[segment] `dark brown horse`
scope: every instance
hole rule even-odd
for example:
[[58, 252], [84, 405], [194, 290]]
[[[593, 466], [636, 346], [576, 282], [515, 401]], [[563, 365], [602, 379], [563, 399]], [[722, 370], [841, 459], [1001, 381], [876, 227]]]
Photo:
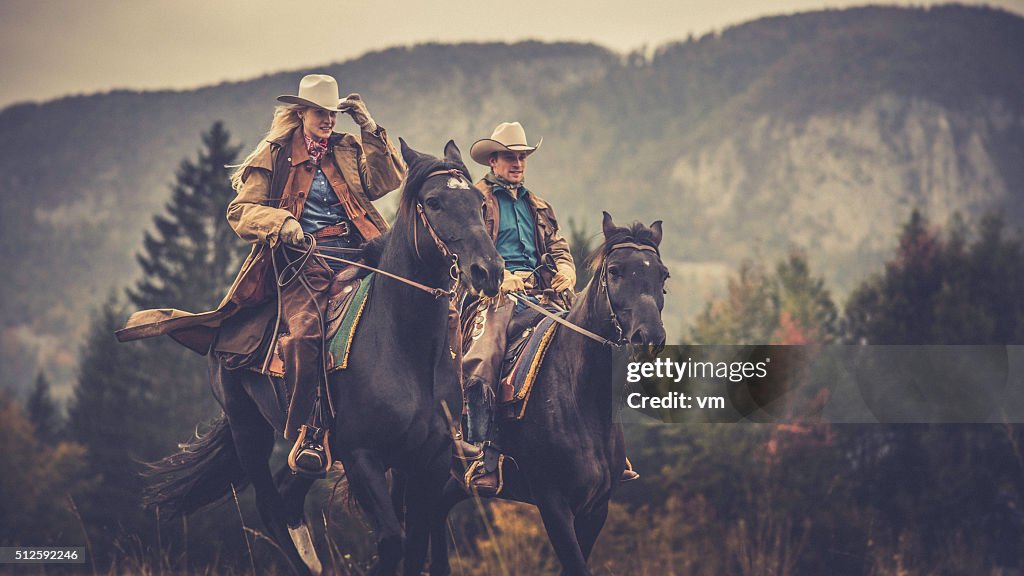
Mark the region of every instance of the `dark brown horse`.
[[[540, 370], [522, 420], [502, 426], [499, 432], [500, 444], [516, 464], [505, 463], [505, 486], [498, 497], [537, 505], [564, 574], [588, 575], [587, 561], [607, 517], [609, 500], [626, 465], [621, 425], [614, 421], [612, 349], [559, 325]], [[607, 212], [603, 215], [604, 242], [590, 258], [596, 274], [573, 305], [567, 320], [609, 340], [626, 342], [636, 346], [663, 346], [666, 336], [661, 317], [668, 269], [662, 264], [658, 250], [662, 235], [660, 220], [647, 227], [637, 223], [625, 228], [616, 226]], [[449, 575], [445, 517], [452, 506], [468, 497], [458, 482], [451, 480], [446, 488], [445, 514], [436, 521], [432, 535], [431, 576]]]
[[[448, 474], [451, 440], [442, 405], [457, 411], [461, 406], [458, 373], [448, 336], [449, 302], [392, 279], [375, 275], [362, 321], [350, 347], [349, 368], [332, 373], [328, 383], [336, 413], [332, 449], [346, 470], [351, 491], [376, 533], [379, 555], [371, 574], [395, 574], [405, 553], [405, 573], [418, 575], [427, 555], [429, 532]], [[226, 412], [207, 435], [155, 465], [155, 472], [166, 479], [151, 490], [149, 502], [169, 513], [189, 513], [230, 494], [231, 486], [254, 485], [259, 513], [271, 536], [284, 552], [297, 573], [319, 573], [321, 568], [304, 518], [303, 503], [313, 480], [282, 473], [280, 485], [273, 480], [268, 460], [282, 423], [269, 421], [261, 412], [255, 391], [267, 388], [266, 378], [248, 370], [229, 370], [211, 357], [214, 392]], [[394, 226], [381, 240], [380, 269], [428, 286], [448, 289], [455, 269], [471, 290], [496, 295], [504, 266], [483, 224], [481, 193], [474, 188], [457, 146], [447, 143], [444, 161], [412, 150], [402, 141], [402, 155], [410, 168]], [[385, 471], [391, 467], [413, 479], [406, 495], [406, 544], [403, 548], [402, 526], [389, 495]]]

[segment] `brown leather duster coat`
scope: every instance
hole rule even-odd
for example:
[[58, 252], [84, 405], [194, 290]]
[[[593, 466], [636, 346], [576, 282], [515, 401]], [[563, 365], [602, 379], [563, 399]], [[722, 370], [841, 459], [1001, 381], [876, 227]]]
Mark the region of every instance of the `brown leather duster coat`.
[[[223, 300], [214, 311], [192, 313], [174, 309], [145, 310], [134, 313], [117, 336], [120, 342], [167, 334], [182, 344], [202, 354], [208, 352], [220, 326], [239, 312], [251, 308], [273, 296], [270, 260], [270, 249], [277, 244], [281, 227], [289, 216], [299, 219], [316, 169], [309, 160], [301, 130], [297, 129], [273, 143], [244, 167], [243, 183], [236, 197], [228, 206], [227, 215], [230, 224], [239, 236], [253, 244], [252, 250]], [[382, 127], [375, 133], [363, 131], [359, 138], [350, 134], [334, 134], [329, 140], [329, 148], [321, 167], [351, 220], [366, 241], [387, 230], [387, 224], [370, 202], [401, 186], [406, 172], [405, 164]], [[231, 351], [242, 352], [257, 345], [263, 336], [264, 324], [254, 323], [252, 330], [232, 335], [237, 341]]]
[[[541, 263], [545, 263], [547, 254], [552, 258], [555, 266], [562, 263], [575, 267], [568, 242], [560, 233], [556, 217], [552, 206], [531, 191], [528, 197], [532, 214], [535, 222], [535, 236], [538, 255]], [[496, 243], [499, 227], [499, 209], [498, 202], [492, 190], [492, 185], [485, 179], [480, 179], [475, 186], [484, 194], [484, 223], [492, 239]], [[554, 272], [543, 266], [537, 272], [541, 283], [540, 288], [550, 288]]]

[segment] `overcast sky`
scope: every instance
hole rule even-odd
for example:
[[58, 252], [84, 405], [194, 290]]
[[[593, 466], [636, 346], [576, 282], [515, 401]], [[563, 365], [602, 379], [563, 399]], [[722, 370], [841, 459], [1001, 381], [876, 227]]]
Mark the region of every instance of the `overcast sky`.
[[[0, 108], [25, 100], [41, 101], [71, 94], [91, 93], [117, 88], [147, 89], [188, 88], [255, 77], [267, 73], [343, 61], [373, 50], [425, 42], [553, 40], [592, 41], [621, 52], [699, 35], [763, 16], [865, 4], [840, 0], [615, 0], [507, 0], [499, 2], [449, 0], [442, 2], [427, 0], [352, 0], [301, 4], [318, 8], [295, 9], [296, 2], [260, 0], [0, 0], [0, 46], [3, 56], [0, 66]], [[994, 0], [962, 3], [993, 5], [1024, 15], [1024, 0]], [[935, 2], [899, 2], [885, 4], [936, 4]]]

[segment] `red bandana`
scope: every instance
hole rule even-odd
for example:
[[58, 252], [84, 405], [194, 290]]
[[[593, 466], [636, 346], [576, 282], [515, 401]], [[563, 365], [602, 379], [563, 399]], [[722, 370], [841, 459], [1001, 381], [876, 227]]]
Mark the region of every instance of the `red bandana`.
[[308, 153], [314, 163], [319, 164], [326, 152], [328, 145], [328, 139], [319, 140], [315, 140], [304, 134], [304, 137]]

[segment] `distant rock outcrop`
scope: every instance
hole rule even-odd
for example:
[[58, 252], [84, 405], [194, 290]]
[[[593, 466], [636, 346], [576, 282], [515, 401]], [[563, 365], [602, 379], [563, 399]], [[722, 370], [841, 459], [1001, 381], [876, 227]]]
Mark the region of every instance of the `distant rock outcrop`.
[[[744, 257], [779, 258], [791, 244], [807, 250], [812, 264], [841, 295], [876, 268], [894, 244], [898, 226], [918, 206], [939, 224], [956, 211], [970, 218], [991, 210], [1004, 213], [1016, 229], [1024, 216], [1024, 18], [994, 9], [945, 6], [924, 9], [873, 7], [768, 18], [657, 49], [652, 56], [621, 56], [595, 45], [537, 43], [429, 45], [386, 50], [318, 69], [340, 78], [342, 92], [359, 91], [380, 123], [418, 148], [437, 153], [449, 137], [466, 149], [501, 121], [521, 120], [532, 138], [544, 136], [544, 149], [531, 159], [529, 185], [553, 202], [563, 221], [571, 217], [596, 231], [600, 209], [610, 210], [618, 220], [666, 220], [664, 253], [689, 271], [674, 278], [666, 318], [673, 338], [706, 298], [710, 280]], [[139, 273], [134, 257], [152, 217], [169, 198], [169, 184], [181, 159], [195, 155], [201, 133], [219, 119], [237, 139], [252, 147], [269, 124], [274, 97], [292, 90], [305, 69], [191, 91], [138, 93], [123, 91], [8, 107], [0, 112], [0, 267], [3, 271], [0, 363], [25, 366], [25, 375], [11, 375], [12, 386], [28, 385], [37, 372], [23, 357], [33, 346], [18, 334], [59, 335], [73, 350], [85, 328], [89, 311]], [[46, 359], [57, 392], [72, 379], [72, 365]], [[348, 119], [339, 119], [339, 130], [353, 130]]]

